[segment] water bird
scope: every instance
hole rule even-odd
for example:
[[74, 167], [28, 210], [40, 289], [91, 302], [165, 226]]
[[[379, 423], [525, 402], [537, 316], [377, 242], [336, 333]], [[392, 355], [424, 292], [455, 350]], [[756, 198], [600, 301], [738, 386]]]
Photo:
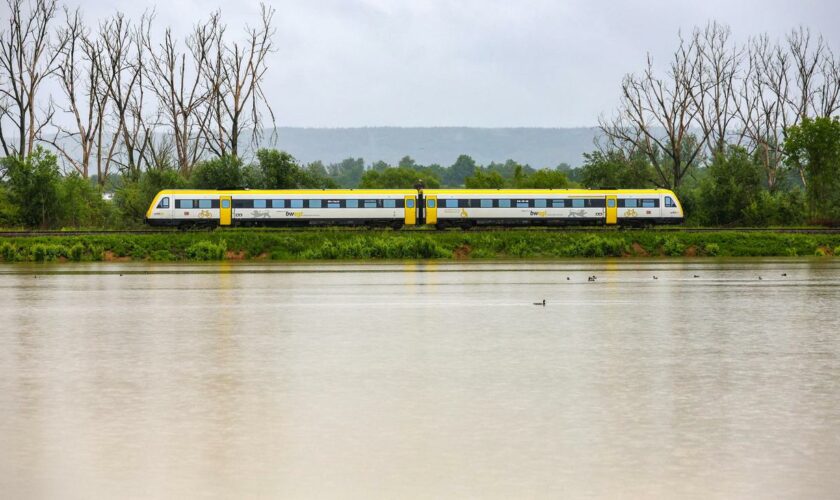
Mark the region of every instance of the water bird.
[[570, 279], [570, 277], [567, 276], [566, 279], [568, 282]]
[[593, 276], [588, 277], [588, 281], [590, 282], [594, 282], [596, 279], [596, 278], [593, 274]]
[[758, 280], [762, 280], [764, 279], [760, 276], [758, 276]]
[[696, 275], [693, 275], [694, 278], [698, 278], [701, 276], [694, 274]]
[[538, 302], [532, 304], [534, 305], [539, 306], [545, 306], [546, 304], [545, 298], [544, 300], [543, 298], [542, 302]]
[[660, 279], [655, 275], [654, 275], [651, 277], [655, 280], [656, 280]]
[[787, 273], [782, 273], [781, 276], [783, 277], [787, 277]]

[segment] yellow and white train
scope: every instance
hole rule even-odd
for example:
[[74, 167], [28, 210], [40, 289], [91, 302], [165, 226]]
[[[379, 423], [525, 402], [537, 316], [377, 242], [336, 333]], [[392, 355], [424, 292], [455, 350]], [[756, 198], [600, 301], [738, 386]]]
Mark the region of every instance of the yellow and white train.
[[454, 189], [382, 190], [349, 189], [344, 190], [165, 190], [157, 193], [146, 214], [146, 223], [155, 226], [199, 227], [234, 226], [285, 226], [340, 225], [394, 227], [432, 225], [439, 227], [510, 226], [620, 225], [639, 226], [682, 223], [684, 216], [680, 202], [672, 191], [660, 189], [578, 189], [520, 190]]

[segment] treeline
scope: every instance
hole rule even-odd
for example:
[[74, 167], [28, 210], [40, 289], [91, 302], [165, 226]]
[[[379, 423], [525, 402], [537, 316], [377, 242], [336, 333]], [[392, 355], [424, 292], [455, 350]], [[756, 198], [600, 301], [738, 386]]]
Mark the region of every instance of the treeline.
[[[321, 162], [302, 164], [286, 151], [259, 149], [253, 162], [246, 162], [235, 156], [224, 156], [198, 162], [187, 176], [175, 168], [166, 166], [146, 169], [133, 175], [112, 174], [102, 186], [96, 178], [84, 179], [77, 171], [62, 175], [56, 155], [38, 145], [24, 161], [12, 156], [0, 160], [6, 178], [0, 184], [0, 226], [49, 228], [64, 227], [128, 227], [140, 224], [154, 196], [162, 189], [194, 188], [199, 189], [326, 189], [349, 188], [378, 189], [412, 189], [419, 181], [429, 188], [452, 187], [485, 188], [562, 188], [578, 186], [566, 174], [577, 172], [566, 164], [557, 169], [535, 169], [512, 160], [480, 166], [469, 155], [462, 155], [450, 166], [420, 165], [407, 155], [396, 166], [380, 161], [367, 165], [362, 158], [349, 158], [337, 163], [325, 165]], [[110, 201], [103, 200], [102, 190], [112, 196]]]
[[777, 42], [764, 35], [755, 36], [742, 45], [733, 41], [729, 27], [713, 22], [682, 37], [664, 68], [648, 57], [643, 71], [623, 77], [619, 105], [613, 114], [600, 120], [601, 138], [597, 151], [586, 157], [600, 181], [619, 186], [655, 186], [676, 189], [694, 222], [702, 224], [791, 224], [805, 221], [836, 224], [840, 219], [840, 141], [836, 116], [840, 108], [840, 60], [822, 37], [800, 27]]

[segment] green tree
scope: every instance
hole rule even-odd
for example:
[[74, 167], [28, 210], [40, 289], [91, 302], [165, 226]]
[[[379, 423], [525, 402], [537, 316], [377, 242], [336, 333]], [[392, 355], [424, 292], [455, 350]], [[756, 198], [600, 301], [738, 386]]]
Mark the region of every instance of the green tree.
[[369, 189], [412, 189], [420, 179], [426, 188], [440, 188], [440, 181], [435, 177], [423, 176], [423, 173], [411, 168], [391, 167], [381, 171], [377, 170], [368, 170], [363, 176], [360, 184], [360, 188]]
[[335, 189], [339, 185], [328, 175], [327, 171], [322, 162], [317, 161], [307, 165], [305, 169], [300, 169], [298, 176], [297, 186], [300, 188], [311, 189]]
[[57, 223], [61, 215], [60, 193], [61, 181], [61, 176], [55, 155], [39, 146], [23, 160], [13, 156], [6, 157], [2, 160], [8, 180], [9, 199], [17, 208], [20, 222], [29, 227], [48, 227]]
[[108, 211], [109, 205], [103, 200], [99, 190], [89, 179], [85, 179], [76, 172], [72, 172], [64, 178], [60, 185], [59, 199], [62, 216], [60, 222], [61, 226], [84, 227], [104, 227], [108, 219]]
[[761, 166], [754, 161], [744, 148], [736, 146], [729, 146], [724, 153], [717, 154], [708, 168], [708, 177], [701, 184], [701, 199], [709, 223], [717, 225], [743, 224], [748, 222], [754, 225], [763, 225], [762, 221], [758, 220], [756, 211], [751, 212], [750, 218], [746, 216], [749, 206], [758, 206], [763, 201], [759, 198], [762, 191], [763, 175]]
[[243, 166], [242, 162], [238, 157], [232, 156], [223, 156], [218, 158], [199, 162], [193, 169], [189, 181], [192, 186], [201, 189], [239, 189], [245, 187], [243, 176]]
[[517, 177], [515, 187], [525, 189], [561, 189], [566, 188], [570, 185], [568, 179], [564, 173], [553, 169], [540, 169], [529, 175], [520, 175]]
[[115, 191], [114, 203], [125, 224], [132, 225], [142, 223], [148, 208], [156, 194], [163, 189], [179, 189], [187, 187], [187, 181], [173, 167], [149, 169], [140, 173], [140, 179], [134, 180], [124, 177], [122, 186]]
[[272, 189], [293, 189], [298, 188], [301, 176], [300, 167], [294, 157], [290, 154], [286, 152], [273, 149], [259, 149], [257, 153], [258, 164], [261, 171], [265, 188]]
[[465, 186], [469, 189], [499, 189], [505, 187], [506, 181], [498, 171], [488, 171], [485, 169], [477, 169], [473, 174], [465, 179]]
[[814, 119], [804, 117], [800, 124], [787, 129], [783, 148], [787, 154], [787, 164], [804, 172], [809, 214], [811, 219], [820, 222], [840, 222], [840, 118], [819, 117]]
[[352, 158], [347, 158], [336, 164], [332, 164], [327, 167], [329, 176], [341, 187], [346, 188], [353, 188], [358, 186], [365, 171], [364, 159], [360, 158], [356, 159]]
[[458, 187], [465, 185], [465, 179], [473, 174], [476, 168], [476, 163], [470, 156], [461, 154], [457, 159], [453, 165], [448, 168], [444, 181], [447, 186]]
[[579, 172], [580, 182], [586, 187], [592, 188], [605, 187], [628, 188], [645, 188], [654, 186], [651, 180], [655, 173], [644, 155], [638, 154], [627, 158], [623, 152], [612, 150], [607, 152], [595, 151], [583, 154], [585, 161]]

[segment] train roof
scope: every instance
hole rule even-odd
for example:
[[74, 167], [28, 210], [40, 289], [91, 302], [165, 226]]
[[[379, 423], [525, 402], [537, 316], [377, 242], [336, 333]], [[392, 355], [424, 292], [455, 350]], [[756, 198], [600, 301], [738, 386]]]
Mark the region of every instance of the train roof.
[[[212, 190], [190, 189], [164, 189], [159, 194], [214, 195], [240, 195], [244, 194], [257, 195], [276, 195], [280, 194], [295, 195], [330, 194], [342, 195], [359, 194], [410, 195], [417, 193], [415, 189], [306, 189], [284, 190], [265, 190], [261, 189], [247, 190]], [[672, 190], [662, 189], [581, 189], [576, 189], [424, 189], [423, 193], [431, 195], [450, 195], [463, 194], [467, 195], [494, 194], [526, 195], [531, 194], [536, 195], [550, 193], [578, 195], [597, 194], [672, 194]]]

